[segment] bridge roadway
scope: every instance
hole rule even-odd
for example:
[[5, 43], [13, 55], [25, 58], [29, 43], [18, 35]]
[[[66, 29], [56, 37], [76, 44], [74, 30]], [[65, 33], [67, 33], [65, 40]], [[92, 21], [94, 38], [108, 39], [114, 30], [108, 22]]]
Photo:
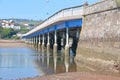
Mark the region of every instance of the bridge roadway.
[[26, 40], [27, 43], [29, 43], [33, 44], [43, 52], [45, 51], [45, 46], [48, 54], [50, 51], [50, 49], [53, 49], [53, 53], [56, 54], [58, 50], [62, 50], [62, 48], [65, 49], [64, 55], [69, 55], [70, 48], [71, 48], [73, 53], [76, 53], [77, 44], [79, 37], [79, 36], [81, 29], [82, 23], [83, 9], [83, 5], [79, 6], [77, 6], [63, 9], [54, 14], [45, 20], [44, 19], [43, 23], [38, 26], [30, 31], [23, 35], [22, 38]]

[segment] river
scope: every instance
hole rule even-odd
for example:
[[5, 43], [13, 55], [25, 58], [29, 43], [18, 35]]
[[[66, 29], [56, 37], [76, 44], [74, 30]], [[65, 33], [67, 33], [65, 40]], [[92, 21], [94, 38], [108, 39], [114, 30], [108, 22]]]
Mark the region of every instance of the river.
[[6, 80], [11, 79], [15, 79], [26, 78], [40, 76], [52, 74], [68, 72], [75, 72], [76, 70], [76, 66], [74, 62], [74, 57], [66, 58], [65, 58], [61, 56], [62, 55], [56, 56], [49, 55], [48, 57], [47, 53], [41, 53], [41, 52], [36, 50], [32, 48], [26, 47], [28, 48], [0, 48], [0, 80], [2, 79]]

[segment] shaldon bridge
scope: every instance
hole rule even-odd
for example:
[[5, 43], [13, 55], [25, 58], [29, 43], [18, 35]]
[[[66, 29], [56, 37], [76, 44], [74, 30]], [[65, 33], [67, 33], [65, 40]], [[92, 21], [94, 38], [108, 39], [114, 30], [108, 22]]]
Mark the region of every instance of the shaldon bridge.
[[49, 53], [52, 49], [53, 52], [53, 56], [55, 54], [59, 51], [65, 51], [63, 52], [65, 56], [68, 55], [66, 56], [70, 55], [70, 52], [72, 52], [74, 56], [75, 55], [78, 41], [79, 39], [79, 35], [81, 30], [82, 24], [83, 7], [83, 5], [79, 6], [77, 6], [63, 9], [54, 14], [42, 22], [43, 23], [33, 29], [22, 36], [23, 39], [27, 41], [26, 42], [31, 44], [39, 50], [43, 52]]

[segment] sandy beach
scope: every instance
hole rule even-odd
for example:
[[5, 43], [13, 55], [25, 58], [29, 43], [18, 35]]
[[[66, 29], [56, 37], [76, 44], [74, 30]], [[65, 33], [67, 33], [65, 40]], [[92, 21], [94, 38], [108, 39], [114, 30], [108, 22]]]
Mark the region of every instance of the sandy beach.
[[11, 47], [15, 48], [13, 47], [19, 47], [17, 48], [22, 47], [26, 47], [27, 46], [23, 41], [17, 40], [0, 40], [0, 47], [1, 47], [5, 48], [3, 47], [8, 48], [6, 47], [13, 48]]

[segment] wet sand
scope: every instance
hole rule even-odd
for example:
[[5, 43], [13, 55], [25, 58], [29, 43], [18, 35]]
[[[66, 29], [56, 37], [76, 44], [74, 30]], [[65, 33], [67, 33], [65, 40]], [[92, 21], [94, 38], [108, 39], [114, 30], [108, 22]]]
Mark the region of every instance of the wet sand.
[[6, 47], [13, 48], [11, 47], [15, 48], [13, 47], [19, 47], [17, 48], [22, 47], [26, 47], [27, 46], [23, 41], [17, 40], [0, 40], [0, 47], [3, 48], [8, 48]]
[[21, 79], [24, 80], [120, 80], [120, 77], [116, 77], [105, 75], [96, 74], [92, 73], [80, 72], [70, 72], [72, 73], [67, 73], [57, 74], [44, 76], [40, 77], [33, 78]]

